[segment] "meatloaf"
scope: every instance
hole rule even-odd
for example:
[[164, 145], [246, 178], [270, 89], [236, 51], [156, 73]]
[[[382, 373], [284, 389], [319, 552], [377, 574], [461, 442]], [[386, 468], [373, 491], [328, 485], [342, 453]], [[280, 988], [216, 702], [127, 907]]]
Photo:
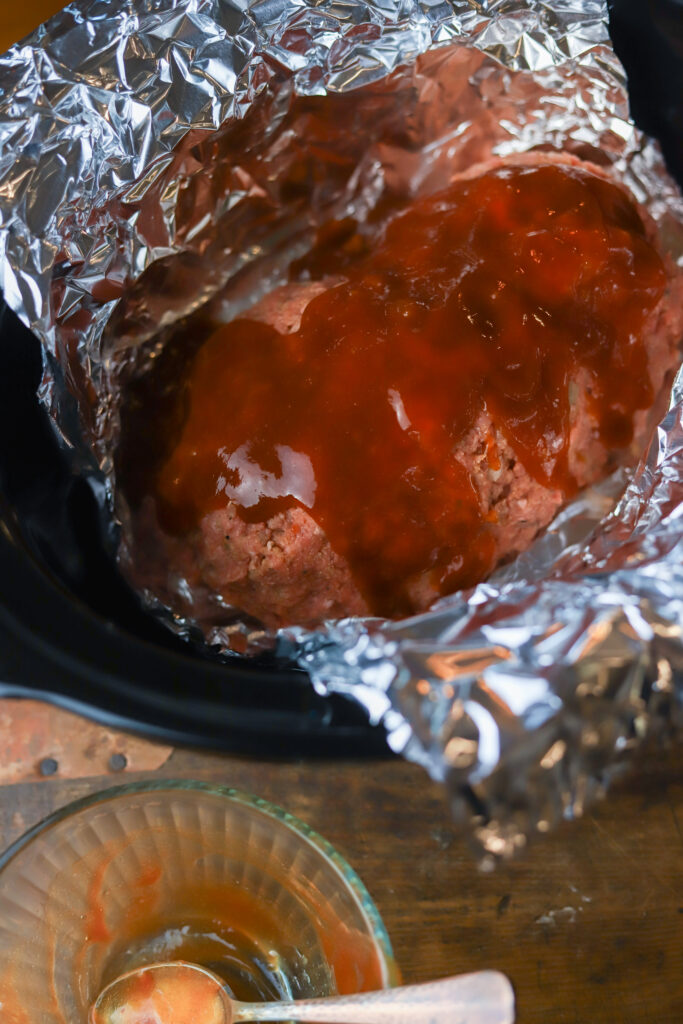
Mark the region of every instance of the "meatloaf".
[[177, 429], [132, 517], [134, 580], [181, 613], [208, 604], [241, 609], [270, 628], [353, 615], [403, 616], [425, 610], [439, 597], [483, 580], [495, 567], [526, 548], [573, 493], [641, 454], [667, 399], [683, 333], [683, 278], [659, 249], [653, 223], [621, 187], [596, 168], [568, 157], [533, 156], [472, 169], [437, 195], [415, 201], [389, 216], [381, 229], [363, 233], [317, 276], [310, 262], [301, 278], [274, 290], [234, 321], [214, 328], [178, 385]]

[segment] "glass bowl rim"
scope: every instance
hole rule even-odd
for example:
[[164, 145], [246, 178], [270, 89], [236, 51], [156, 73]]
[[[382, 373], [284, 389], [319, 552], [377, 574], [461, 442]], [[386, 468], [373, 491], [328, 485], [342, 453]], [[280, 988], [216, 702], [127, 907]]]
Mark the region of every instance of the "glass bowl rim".
[[127, 783], [94, 792], [69, 803], [46, 816], [26, 831], [0, 855], [0, 874], [30, 844], [53, 826], [97, 804], [103, 804], [131, 794], [184, 790], [208, 793], [256, 811], [279, 822], [318, 851], [336, 872], [358, 901], [362, 913], [367, 920], [371, 937], [375, 941], [382, 963], [385, 984], [390, 987], [398, 983], [398, 970], [388, 932], [372, 897], [359, 876], [343, 856], [318, 832], [289, 811], [265, 799], [235, 788], [200, 780], [184, 779], [159, 779]]

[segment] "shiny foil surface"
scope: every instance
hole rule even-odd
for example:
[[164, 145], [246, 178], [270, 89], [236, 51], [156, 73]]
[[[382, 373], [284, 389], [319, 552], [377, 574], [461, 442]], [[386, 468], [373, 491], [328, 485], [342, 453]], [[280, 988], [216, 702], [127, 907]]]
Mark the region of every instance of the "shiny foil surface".
[[[255, 0], [79, 0], [0, 58], [0, 286], [7, 302], [44, 343], [45, 369], [41, 395], [78, 471], [89, 474], [106, 510], [123, 572], [133, 572], [128, 516], [114, 473], [121, 395], [128, 375], [150, 363], [175, 321], [208, 302], [216, 316], [230, 317], [284, 278], [288, 262], [311, 247], [316, 227], [332, 218], [363, 217], [388, 187], [413, 196], [437, 190], [452, 174], [491, 157], [535, 150], [569, 152], [607, 168], [648, 209], [674, 259], [683, 257], [683, 201], [665, 171], [658, 149], [630, 123], [624, 72], [611, 46], [603, 0], [377, 0]], [[180, 633], [198, 627], [209, 641], [229, 649], [237, 632], [250, 650], [272, 645], [307, 669], [318, 691], [347, 693], [386, 727], [391, 746], [446, 784], [454, 815], [470, 825], [485, 864], [515, 851], [533, 834], [580, 813], [634, 749], [649, 736], [674, 736], [682, 726], [683, 385], [676, 384], [668, 413], [636, 473], [620, 474], [575, 500], [526, 554], [472, 591], [445, 599], [429, 613], [400, 623], [345, 619], [312, 631], [288, 629], [273, 638], [254, 628], [234, 609], [167, 611], [168, 623]], [[312, 122], [306, 98], [329, 96], [338, 131]], [[188, 603], [181, 579], [176, 594]]]

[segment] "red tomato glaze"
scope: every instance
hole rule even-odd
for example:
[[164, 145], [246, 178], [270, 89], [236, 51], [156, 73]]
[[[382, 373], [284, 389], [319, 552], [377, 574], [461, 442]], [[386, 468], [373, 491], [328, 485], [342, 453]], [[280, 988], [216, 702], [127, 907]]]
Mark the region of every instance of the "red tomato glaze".
[[578, 487], [569, 469], [569, 384], [581, 367], [590, 375], [591, 412], [606, 448], [625, 448], [632, 439], [632, 413], [654, 401], [641, 329], [645, 318], [661, 297], [666, 279], [662, 261], [647, 239], [637, 209], [622, 190], [583, 168], [548, 164], [499, 168], [418, 201], [391, 221], [376, 245], [344, 271], [345, 279], [309, 302], [297, 333], [283, 336], [270, 326], [243, 317], [217, 329], [198, 352], [186, 384], [187, 415], [180, 439], [157, 479], [157, 502], [162, 524], [177, 535], [192, 529], [206, 513], [233, 500], [245, 521], [260, 522], [298, 503], [322, 526], [334, 550], [347, 560], [358, 587], [374, 613], [391, 616], [406, 612], [406, 581], [427, 570], [441, 595], [481, 580], [494, 567], [494, 544], [468, 471], [454, 455], [484, 409], [533, 478], [570, 496]]

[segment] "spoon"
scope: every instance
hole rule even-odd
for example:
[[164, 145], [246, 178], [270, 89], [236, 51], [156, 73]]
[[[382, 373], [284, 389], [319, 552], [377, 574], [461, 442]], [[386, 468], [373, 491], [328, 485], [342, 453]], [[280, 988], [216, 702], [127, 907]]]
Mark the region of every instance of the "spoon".
[[514, 996], [511, 984], [503, 974], [495, 971], [484, 971], [452, 977], [433, 982], [344, 996], [261, 1003], [246, 1003], [232, 999], [218, 975], [203, 967], [180, 961], [146, 966], [122, 975], [102, 990], [90, 1012], [90, 1024], [235, 1024], [253, 1021], [331, 1022], [335, 1024], [511, 1024], [514, 1020]]

